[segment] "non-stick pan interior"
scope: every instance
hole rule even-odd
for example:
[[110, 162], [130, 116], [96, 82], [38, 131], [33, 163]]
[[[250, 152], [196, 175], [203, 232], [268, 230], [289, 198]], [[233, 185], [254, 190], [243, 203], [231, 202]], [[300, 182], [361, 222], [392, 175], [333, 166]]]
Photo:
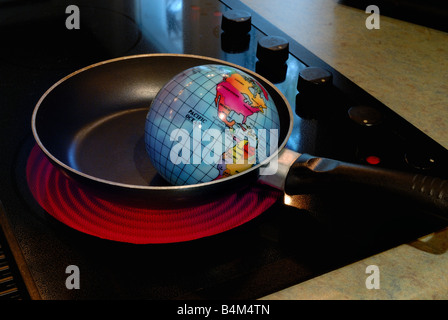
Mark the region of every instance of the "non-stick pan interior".
[[[178, 55], [143, 55], [112, 60], [88, 67], [64, 78], [47, 91], [36, 108], [33, 118], [34, 134], [40, 145], [51, 159], [65, 169], [73, 173], [109, 182], [139, 187], [167, 185], [152, 166], [144, 146], [144, 135], [145, 119], [152, 100], [163, 86], [173, 77], [182, 71], [197, 65], [216, 63], [230, 64], [219, 60], [196, 56]], [[262, 78], [252, 73], [269, 91], [278, 108], [281, 125], [279, 144], [284, 146], [292, 125], [290, 109], [282, 95]]]

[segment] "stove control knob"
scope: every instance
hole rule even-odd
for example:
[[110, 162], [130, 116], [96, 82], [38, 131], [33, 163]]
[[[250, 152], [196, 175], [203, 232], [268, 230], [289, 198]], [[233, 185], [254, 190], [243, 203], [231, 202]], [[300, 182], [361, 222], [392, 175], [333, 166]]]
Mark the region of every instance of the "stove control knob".
[[405, 162], [416, 169], [423, 170], [428, 170], [433, 168], [437, 163], [434, 156], [431, 155], [430, 151], [421, 148], [417, 151], [411, 151], [406, 153], [405, 156]]
[[335, 103], [332, 88], [332, 74], [328, 71], [324, 69], [316, 67], [307, 67], [300, 71], [297, 84], [298, 93], [296, 96], [296, 112], [300, 117], [310, 118], [333, 117], [337, 109], [332, 107]]
[[260, 62], [270, 65], [283, 65], [287, 60], [289, 56], [289, 42], [282, 37], [276, 36], [265, 36], [258, 41], [258, 42], [256, 55]]
[[241, 10], [230, 10], [226, 11], [222, 14], [221, 29], [225, 32], [232, 34], [247, 34], [251, 29], [251, 15], [249, 12]]
[[328, 89], [332, 84], [332, 74], [328, 71], [322, 68], [316, 67], [308, 67], [300, 71], [297, 86], [297, 88], [300, 94], [314, 94], [319, 93]]
[[382, 113], [378, 110], [372, 107], [361, 105], [357, 106], [351, 107], [348, 111], [349, 118], [354, 122], [362, 126], [369, 127], [375, 126], [383, 122], [383, 117]]

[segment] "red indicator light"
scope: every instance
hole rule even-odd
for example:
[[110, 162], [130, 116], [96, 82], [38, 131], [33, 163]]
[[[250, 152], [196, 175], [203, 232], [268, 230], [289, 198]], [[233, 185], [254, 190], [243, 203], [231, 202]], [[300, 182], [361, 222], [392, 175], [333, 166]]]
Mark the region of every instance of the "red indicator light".
[[369, 164], [374, 165], [380, 164], [381, 160], [379, 157], [375, 156], [368, 156], [367, 158], [366, 156], [366, 160]]

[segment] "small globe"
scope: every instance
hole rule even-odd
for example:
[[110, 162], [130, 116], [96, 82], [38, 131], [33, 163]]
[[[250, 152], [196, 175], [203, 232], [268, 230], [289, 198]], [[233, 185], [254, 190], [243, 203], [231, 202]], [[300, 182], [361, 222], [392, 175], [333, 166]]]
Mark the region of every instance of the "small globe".
[[178, 74], [161, 89], [153, 100], [146, 118], [145, 131], [145, 145], [152, 164], [163, 178], [174, 185], [196, 184], [220, 179], [234, 175], [248, 169], [264, 160], [277, 151], [280, 122], [276, 106], [268, 92], [255, 78], [240, 70], [229, 66], [213, 64], [193, 67]]

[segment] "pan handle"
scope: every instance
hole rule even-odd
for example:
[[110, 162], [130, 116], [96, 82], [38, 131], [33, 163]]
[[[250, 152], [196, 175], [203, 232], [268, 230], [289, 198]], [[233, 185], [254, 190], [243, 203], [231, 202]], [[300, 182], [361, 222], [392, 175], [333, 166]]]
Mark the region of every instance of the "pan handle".
[[321, 189], [340, 188], [344, 183], [353, 186], [361, 185], [380, 189], [388, 192], [392, 192], [409, 200], [415, 200], [424, 205], [426, 209], [436, 210], [435, 214], [443, 216], [443, 218], [448, 219], [448, 181], [439, 178], [426, 176], [419, 174], [406, 173], [370, 166], [366, 166], [348, 163], [330, 159], [311, 156], [303, 153], [292, 165], [289, 170], [285, 183], [285, 192], [290, 195], [307, 193]]

